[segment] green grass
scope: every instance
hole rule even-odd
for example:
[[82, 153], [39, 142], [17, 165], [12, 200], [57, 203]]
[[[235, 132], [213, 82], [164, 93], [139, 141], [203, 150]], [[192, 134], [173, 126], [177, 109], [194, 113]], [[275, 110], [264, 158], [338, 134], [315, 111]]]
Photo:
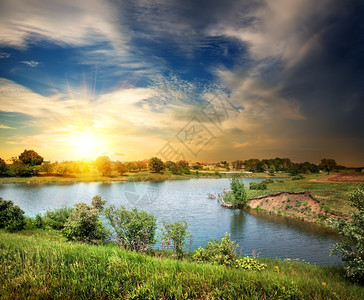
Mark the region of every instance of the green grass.
[[343, 268], [336, 266], [320, 267], [297, 262], [261, 259], [268, 266], [263, 272], [231, 269], [222, 266], [204, 265], [183, 261], [164, 259], [122, 250], [114, 244], [95, 246], [67, 242], [55, 231], [34, 230], [11, 234], [0, 231], [0, 299], [61, 299], [177, 299], [364, 299], [364, 288], [349, 282], [343, 278]]
[[267, 190], [247, 190], [249, 198], [280, 192], [298, 192], [309, 191], [313, 197], [317, 199], [325, 205], [330, 211], [346, 215], [350, 214], [353, 210], [349, 205], [347, 200], [349, 196], [354, 190], [360, 186], [360, 183], [343, 183], [321, 182], [309, 181], [312, 179], [316, 179], [327, 176], [326, 174], [316, 174], [312, 175], [305, 175], [305, 178], [300, 180], [293, 180], [288, 178], [282, 182], [267, 184]]

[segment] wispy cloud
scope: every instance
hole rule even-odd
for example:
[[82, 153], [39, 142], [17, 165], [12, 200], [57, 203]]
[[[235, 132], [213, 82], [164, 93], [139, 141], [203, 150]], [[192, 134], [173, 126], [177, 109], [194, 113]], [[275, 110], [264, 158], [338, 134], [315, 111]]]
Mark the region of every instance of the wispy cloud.
[[39, 64], [39, 62], [32, 60], [28, 61], [22, 61], [20, 62], [28, 66], [33, 68], [38, 66]]
[[4, 52], [0, 52], [0, 59], [5, 58], [9, 58], [11, 55], [8, 53]]
[[1, 124], [0, 125], [0, 129], [14, 129], [14, 128]]

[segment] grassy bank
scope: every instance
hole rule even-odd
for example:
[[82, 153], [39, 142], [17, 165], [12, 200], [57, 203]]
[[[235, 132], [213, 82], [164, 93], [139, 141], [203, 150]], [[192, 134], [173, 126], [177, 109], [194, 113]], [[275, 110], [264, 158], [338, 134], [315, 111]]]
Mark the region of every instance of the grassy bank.
[[122, 250], [115, 245], [93, 246], [66, 242], [57, 232], [38, 230], [10, 234], [0, 231], [0, 299], [48, 298], [107, 299], [119, 298], [128, 299], [364, 299], [364, 288], [349, 282], [343, 278], [343, 268], [335, 266], [322, 267], [289, 261], [283, 262], [278, 260], [262, 259], [267, 265], [267, 269], [259, 272], [254, 271], [230, 269], [222, 266], [204, 265], [182, 261], [158, 258]]
[[290, 178], [274, 183], [268, 184], [266, 190], [248, 190], [248, 198], [250, 198], [280, 192], [300, 192], [309, 191], [313, 197], [320, 201], [324, 205], [327, 207], [328, 211], [346, 215], [350, 214], [353, 208], [349, 205], [347, 200], [349, 196], [354, 190], [360, 186], [360, 183], [344, 183], [322, 182], [316, 182], [310, 180], [322, 178], [328, 175], [324, 174], [315, 174], [313, 175], [305, 175], [303, 180], [293, 180]]

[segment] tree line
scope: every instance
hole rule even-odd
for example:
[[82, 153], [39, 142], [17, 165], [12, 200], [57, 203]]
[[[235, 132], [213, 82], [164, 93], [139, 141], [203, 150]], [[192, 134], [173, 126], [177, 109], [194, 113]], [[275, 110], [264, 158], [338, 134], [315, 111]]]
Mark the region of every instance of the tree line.
[[[17, 157], [12, 157], [12, 164], [7, 164], [4, 160], [0, 158], [0, 176], [21, 177], [33, 176], [41, 173], [52, 176], [70, 176], [78, 174], [87, 173], [95, 169], [103, 176], [119, 175], [123, 175], [128, 172], [138, 172], [147, 170], [151, 172], [160, 173], [166, 170], [175, 175], [191, 174], [191, 170], [199, 171], [204, 169], [204, 164], [199, 162], [191, 164], [184, 160], [180, 160], [175, 162], [171, 161], [163, 162], [159, 157], [153, 157], [148, 160], [123, 162], [119, 161], [113, 161], [107, 156], [99, 156], [96, 160], [91, 163], [83, 161], [65, 161], [60, 163], [56, 162], [53, 163], [45, 162], [43, 157], [33, 150], [25, 150]], [[294, 163], [288, 158], [276, 158], [272, 159], [261, 159], [235, 160], [230, 164], [226, 161], [211, 164], [215, 167], [220, 168], [225, 168], [228, 172], [231, 168], [236, 171], [243, 170], [253, 172], [267, 172], [273, 176], [278, 172], [286, 172], [293, 176], [300, 174], [318, 173], [321, 169], [329, 174], [332, 171], [346, 168], [338, 165], [334, 159], [322, 159], [318, 165], [309, 162], [299, 163]]]

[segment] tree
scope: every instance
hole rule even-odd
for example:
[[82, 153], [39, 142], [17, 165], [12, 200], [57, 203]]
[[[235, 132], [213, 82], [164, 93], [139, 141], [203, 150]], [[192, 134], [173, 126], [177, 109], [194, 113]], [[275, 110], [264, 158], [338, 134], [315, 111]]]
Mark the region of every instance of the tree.
[[350, 217], [351, 221], [343, 220], [337, 222], [333, 225], [339, 230], [339, 234], [344, 237], [343, 241], [334, 245], [329, 252], [332, 254], [337, 254], [341, 255], [341, 259], [345, 262], [346, 276], [353, 281], [364, 285], [364, 185], [363, 185], [351, 194], [349, 198], [350, 203], [356, 210]]
[[63, 235], [69, 240], [73, 241], [77, 241], [89, 243], [100, 243], [107, 235], [107, 231], [102, 222], [99, 218], [99, 211], [97, 208], [88, 205], [84, 203], [76, 203], [75, 208], [72, 212], [70, 216], [67, 220], [62, 231]]
[[114, 163], [114, 167], [115, 171], [121, 175], [126, 174], [124, 173], [128, 172], [128, 170], [127, 166], [123, 163], [119, 161], [117, 161]]
[[[185, 245], [185, 239], [189, 236], [190, 232], [188, 230], [188, 225], [186, 221], [180, 222], [171, 223], [164, 221], [163, 222], [162, 235], [163, 243], [168, 247], [172, 246], [174, 252], [177, 256], [179, 258], [182, 256], [183, 252], [183, 248]], [[173, 245], [173, 247], [171, 244], [172, 241]]]
[[140, 171], [144, 169], [147, 169], [147, 164], [143, 161], [138, 161], [136, 162], [138, 170]]
[[18, 231], [24, 229], [25, 225], [25, 222], [24, 211], [20, 209], [20, 207], [14, 204], [12, 201], [4, 200], [0, 197], [0, 228], [4, 228], [8, 231], [11, 232]]
[[244, 182], [235, 177], [231, 179], [230, 183], [230, 187], [232, 192], [232, 196], [233, 196], [231, 200], [233, 205], [237, 207], [243, 207], [246, 205], [247, 201], [247, 194], [245, 189]]
[[74, 209], [69, 207], [63, 207], [58, 209], [52, 210], [48, 210], [45, 214], [43, 219], [45, 224], [56, 230], [60, 230], [64, 228], [65, 224], [72, 213]]
[[130, 162], [128, 162], [127, 161], [126, 166], [128, 170], [129, 171], [134, 171], [138, 170], [138, 166], [136, 162], [134, 161]]
[[234, 170], [238, 170], [242, 169], [242, 168], [244, 164], [245, 163], [241, 160], [235, 160], [237, 161], [233, 161], [232, 164]]
[[123, 206], [118, 209], [113, 205], [104, 210], [104, 213], [115, 233], [116, 237], [123, 247], [131, 250], [140, 251], [145, 251], [150, 249], [155, 242], [156, 220], [155, 216], [144, 211], [138, 211], [137, 207], [129, 211]]
[[275, 165], [270, 165], [269, 170], [268, 171], [270, 176], [274, 176], [276, 170], [274, 166]]
[[1, 158], [0, 159], [0, 175], [7, 175], [8, 169], [5, 161]]
[[26, 150], [26, 148], [23, 152], [23, 153], [20, 154], [19, 159], [20, 160], [26, 165], [32, 166], [41, 165], [43, 161], [43, 157], [41, 157], [38, 153], [33, 150]]
[[103, 176], [109, 176], [111, 175], [112, 167], [112, 163], [108, 156], [99, 156], [95, 161], [95, 165], [97, 169], [101, 172]]
[[149, 169], [153, 172], [159, 173], [165, 169], [164, 162], [163, 164], [162, 160], [157, 157], [152, 157], [149, 162]]
[[319, 168], [324, 170], [328, 172], [328, 176], [330, 172], [330, 171], [334, 170], [337, 166], [337, 164], [335, 160], [333, 159], [321, 159], [321, 164], [320, 162]]

